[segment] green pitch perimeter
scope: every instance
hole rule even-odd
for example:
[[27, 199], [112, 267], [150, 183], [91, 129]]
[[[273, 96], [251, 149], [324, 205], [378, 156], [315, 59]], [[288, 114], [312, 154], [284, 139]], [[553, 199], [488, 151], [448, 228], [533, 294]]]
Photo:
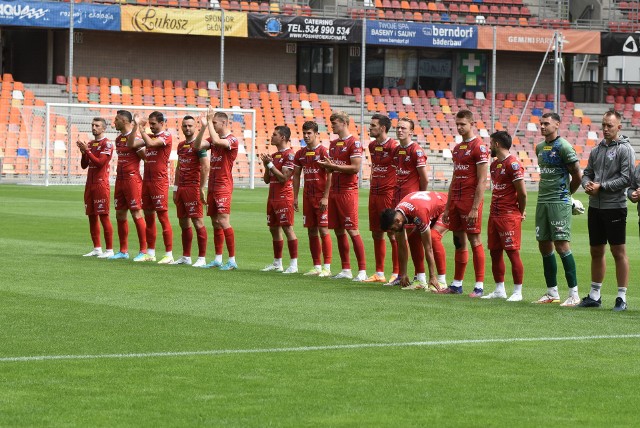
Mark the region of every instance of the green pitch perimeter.
[[[238, 270], [233, 272], [82, 258], [91, 247], [80, 187], [52, 187], [0, 186], [0, 426], [508, 426], [638, 426], [637, 404], [640, 397], [640, 253], [635, 207], [630, 207], [628, 249], [632, 266], [627, 313], [611, 312], [615, 295], [614, 272], [610, 255], [601, 311], [530, 304], [546, 291], [533, 226], [536, 193], [531, 193], [523, 238], [525, 273], [524, 302], [510, 303], [406, 291], [343, 281], [258, 272], [272, 260], [271, 242], [264, 216], [266, 189], [235, 191], [232, 222], [236, 231]], [[573, 248], [578, 266], [581, 297], [588, 292], [590, 266], [585, 216], [574, 217]], [[367, 193], [362, 191], [360, 200], [363, 237], [367, 251], [369, 274], [374, 266], [371, 241], [366, 222]], [[309, 269], [308, 241], [297, 217], [301, 271]], [[174, 254], [181, 254], [180, 236], [173, 206]], [[453, 266], [451, 234], [444, 237], [449, 254], [449, 281]], [[469, 264], [464, 292], [471, 290], [473, 270]], [[493, 289], [489, 258], [485, 288]], [[566, 283], [560, 275], [561, 297], [566, 298]], [[340, 266], [334, 241], [334, 273]], [[214, 247], [210, 233], [208, 260]], [[507, 292], [513, 287], [508, 273]]]

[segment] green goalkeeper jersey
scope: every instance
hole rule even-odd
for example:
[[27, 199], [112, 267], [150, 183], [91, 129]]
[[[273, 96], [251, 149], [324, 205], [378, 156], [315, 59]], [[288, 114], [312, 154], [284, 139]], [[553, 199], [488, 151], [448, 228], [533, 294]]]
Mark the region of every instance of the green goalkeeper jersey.
[[572, 145], [562, 137], [558, 137], [551, 142], [543, 141], [536, 146], [536, 153], [540, 170], [540, 177], [538, 203], [571, 203], [570, 180], [570, 174], [567, 166], [578, 161], [578, 157]]

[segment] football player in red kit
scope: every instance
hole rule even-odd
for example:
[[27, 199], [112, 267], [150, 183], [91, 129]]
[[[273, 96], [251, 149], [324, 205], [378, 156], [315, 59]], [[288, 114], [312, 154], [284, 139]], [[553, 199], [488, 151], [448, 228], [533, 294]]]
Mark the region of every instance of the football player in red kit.
[[521, 301], [524, 270], [523, 264], [519, 253], [521, 242], [521, 225], [526, 216], [525, 211], [527, 196], [524, 180], [524, 170], [516, 157], [509, 153], [512, 143], [510, 135], [504, 131], [499, 131], [492, 134], [490, 144], [491, 156], [495, 158], [490, 167], [490, 171], [493, 188], [488, 225], [488, 247], [492, 261], [492, 271], [496, 286], [495, 291], [482, 297], [483, 299], [507, 298], [504, 282], [505, 272], [505, 265], [503, 257], [505, 251], [511, 263], [514, 286], [514, 291], [507, 301]]
[[[366, 258], [363, 241], [358, 228], [358, 177], [362, 161], [362, 145], [349, 132], [349, 125], [350, 119], [347, 113], [341, 111], [332, 113], [330, 119], [333, 133], [339, 137], [331, 142], [329, 150], [329, 157], [317, 162], [324, 168], [332, 173], [331, 186], [328, 207], [328, 219], [329, 229], [335, 230], [342, 267], [341, 272], [330, 278], [335, 279], [350, 279], [361, 282], [367, 279], [366, 268]], [[351, 239], [358, 264], [358, 275], [353, 279], [350, 262], [348, 236]]]
[[[274, 259], [273, 263], [262, 269], [263, 272], [270, 271], [282, 272], [286, 274], [298, 273], [297, 259], [298, 255], [298, 240], [293, 228], [294, 222], [293, 189], [292, 177], [294, 170], [294, 153], [288, 145], [291, 134], [290, 128], [286, 126], [276, 126], [271, 138], [271, 145], [275, 147], [278, 151], [270, 155], [264, 153], [260, 155], [265, 168], [263, 179], [265, 183], [269, 185], [269, 191], [267, 207], [267, 223], [272, 236]], [[282, 264], [283, 242], [282, 232], [286, 235], [290, 259], [290, 266], [283, 272]]]
[[[106, 119], [97, 117], [92, 120], [91, 128], [94, 139], [88, 143], [80, 140], [75, 143], [82, 153], [81, 162], [81, 167], [88, 170], [84, 198], [86, 214], [89, 218], [90, 232], [94, 248], [90, 253], [84, 255], [85, 257], [94, 256], [101, 258], [108, 258], [114, 255], [113, 248], [113, 228], [109, 217], [110, 201], [109, 166], [113, 150], [113, 145], [104, 135], [107, 126]], [[100, 223], [104, 229], [105, 251], [102, 251], [100, 236]]]
[[[193, 238], [193, 231], [190, 223], [192, 223], [196, 231], [198, 250], [198, 258], [192, 267], [202, 267], [206, 265], [207, 231], [203, 221], [203, 204], [206, 203], [205, 185], [209, 170], [207, 155], [205, 150], [197, 150], [192, 147], [196, 136], [196, 121], [194, 117], [188, 115], [183, 118], [181, 126], [185, 139], [178, 144], [177, 152], [178, 156], [178, 165], [176, 169], [173, 193], [173, 200], [176, 205], [181, 232], [183, 251], [183, 256], [171, 263], [172, 265], [183, 264], [191, 264], [191, 249]], [[206, 129], [203, 125], [198, 133], [203, 134]]]
[[485, 264], [485, 255], [481, 239], [482, 210], [488, 170], [489, 152], [481, 139], [474, 135], [472, 128], [474, 123], [473, 114], [468, 110], [460, 110], [456, 115], [455, 121], [458, 132], [462, 138], [462, 142], [456, 145], [452, 151], [454, 168], [453, 175], [449, 189], [448, 200], [442, 220], [449, 224], [449, 229], [454, 233], [455, 259], [455, 269], [453, 283], [442, 292], [446, 294], [463, 294], [462, 284], [468, 260], [467, 240], [470, 244], [473, 255], [473, 263], [475, 274], [475, 286], [469, 297], [479, 297], [483, 295]]
[[329, 156], [327, 148], [320, 144], [317, 123], [313, 121], [306, 121], [302, 127], [303, 136], [306, 146], [297, 151], [294, 158], [294, 167], [293, 183], [294, 199], [293, 206], [295, 211], [299, 211], [298, 198], [301, 176], [303, 175], [304, 182], [303, 205], [303, 226], [308, 229], [309, 245], [314, 267], [303, 275], [308, 276], [331, 277], [332, 243], [328, 228], [328, 202], [331, 180], [331, 173], [327, 171], [317, 162]]

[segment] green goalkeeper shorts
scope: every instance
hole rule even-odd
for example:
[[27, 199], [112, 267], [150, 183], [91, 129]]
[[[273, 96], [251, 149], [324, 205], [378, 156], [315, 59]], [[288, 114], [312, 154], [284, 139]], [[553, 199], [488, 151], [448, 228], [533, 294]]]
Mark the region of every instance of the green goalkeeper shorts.
[[563, 240], [570, 241], [571, 237], [572, 204], [560, 203], [538, 203], [536, 207], [535, 225], [536, 229], [536, 237], [537, 241], [559, 241]]

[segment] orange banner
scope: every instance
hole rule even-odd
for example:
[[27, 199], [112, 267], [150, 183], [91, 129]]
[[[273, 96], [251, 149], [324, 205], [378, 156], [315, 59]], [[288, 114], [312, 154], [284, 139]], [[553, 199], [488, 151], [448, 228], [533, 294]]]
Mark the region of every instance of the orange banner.
[[[497, 27], [496, 48], [503, 51], [512, 51], [545, 52], [554, 36], [554, 29], [541, 29], [509, 27]], [[601, 50], [601, 37], [600, 32], [594, 31], [587, 31], [567, 29], [560, 30], [563, 42], [562, 53], [600, 54]], [[480, 26], [478, 36], [478, 49], [487, 50], [493, 49], [493, 31], [491, 27]]]

